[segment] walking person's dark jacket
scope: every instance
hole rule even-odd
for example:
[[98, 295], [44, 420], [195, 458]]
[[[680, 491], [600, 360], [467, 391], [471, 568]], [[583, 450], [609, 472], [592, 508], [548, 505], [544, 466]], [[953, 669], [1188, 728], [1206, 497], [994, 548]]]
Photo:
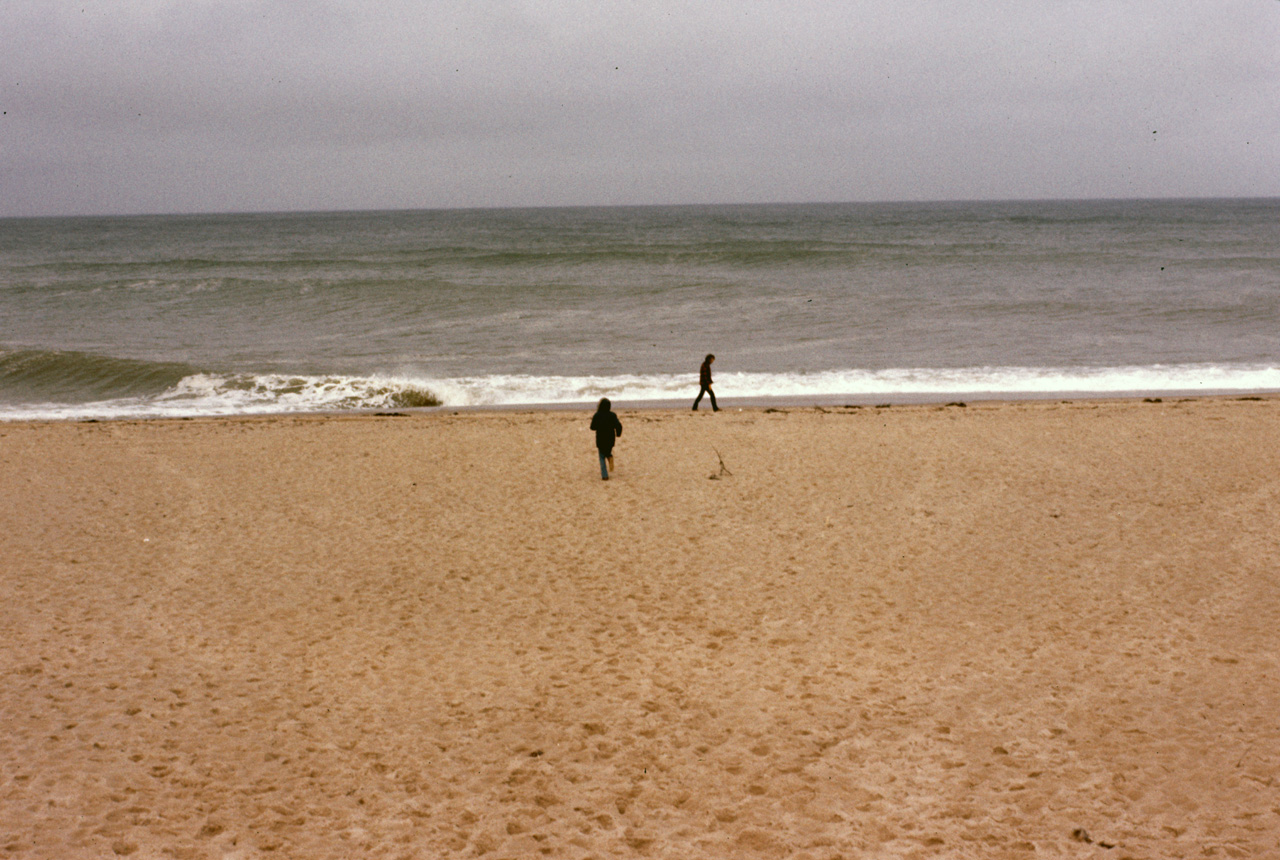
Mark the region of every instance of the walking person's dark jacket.
[[616, 437], [622, 436], [622, 426], [616, 414], [606, 406], [596, 412], [593, 416], [590, 427], [596, 434], [596, 442], [598, 450], [607, 455], [612, 452]]

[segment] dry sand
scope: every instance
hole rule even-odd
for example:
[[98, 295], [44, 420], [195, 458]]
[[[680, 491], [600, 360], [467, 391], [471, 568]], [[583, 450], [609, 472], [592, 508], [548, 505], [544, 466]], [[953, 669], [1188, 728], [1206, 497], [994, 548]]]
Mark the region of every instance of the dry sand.
[[470, 857], [1121, 858], [1280, 857], [1280, 448], [1280, 400], [1203, 399], [1177, 402], [1025, 403], [941, 407], [625, 412], [615, 481], [600, 482], [587, 411], [0, 425], [0, 857]]

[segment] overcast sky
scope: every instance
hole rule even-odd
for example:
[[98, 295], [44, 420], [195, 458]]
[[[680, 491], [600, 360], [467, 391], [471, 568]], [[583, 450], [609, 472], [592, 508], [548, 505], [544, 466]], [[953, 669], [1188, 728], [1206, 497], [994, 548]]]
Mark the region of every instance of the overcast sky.
[[676, 2], [419, 0], [0, 0], [0, 215], [671, 203], [1280, 195], [1280, 1], [1276, 0], [757, 0]]

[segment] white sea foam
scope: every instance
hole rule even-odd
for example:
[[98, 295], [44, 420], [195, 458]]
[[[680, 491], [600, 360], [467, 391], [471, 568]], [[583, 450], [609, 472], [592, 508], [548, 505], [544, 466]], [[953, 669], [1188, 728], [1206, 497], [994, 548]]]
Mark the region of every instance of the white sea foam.
[[[197, 416], [402, 409], [440, 404], [446, 407], [489, 407], [584, 404], [606, 396], [617, 402], [685, 402], [698, 391], [692, 375], [556, 376], [491, 375], [445, 379], [419, 377], [412, 374], [362, 376], [218, 375], [190, 375], [160, 395], [76, 404], [44, 404], [0, 405], [0, 419], [64, 419]], [[1211, 365], [1207, 364], [1108, 368], [1023, 368], [1011, 367], [836, 370], [807, 373], [718, 373], [715, 388], [723, 403], [773, 398], [805, 400], [876, 398], [945, 399], [980, 396], [1024, 398], [1071, 394], [1080, 396], [1198, 394], [1280, 391], [1280, 367]]]
[[[1124, 393], [1207, 393], [1280, 390], [1280, 368], [1271, 366], [1236, 367], [1212, 365], [1099, 368], [1038, 368], [994, 367], [939, 369], [834, 370], [809, 373], [723, 373], [716, 376], [715, 391], [723, 399], [931, 396], [944, 397], [981, 394], [1027, 397], [1067, 393], [1106, 395]], [[690, 399], [697, 391], [696, 379], [688, 375], [663, 375], [556, 377], [500, 375], [423, 382], [448, 405], [485, 406], [590, 402], [605, 396], [617, 401], [657, 401]]]

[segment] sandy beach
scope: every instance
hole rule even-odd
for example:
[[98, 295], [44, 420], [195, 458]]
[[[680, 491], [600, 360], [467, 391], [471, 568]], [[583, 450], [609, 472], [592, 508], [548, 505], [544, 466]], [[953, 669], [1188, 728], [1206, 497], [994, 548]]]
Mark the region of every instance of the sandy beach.
[[625, 411], [614, 480], [600, 481], [587, 411], [0, 424], [0, 856], [43, 858], [619, 858], [1280, 858], [1280, 399], [1030, 402], [942, 406]]

